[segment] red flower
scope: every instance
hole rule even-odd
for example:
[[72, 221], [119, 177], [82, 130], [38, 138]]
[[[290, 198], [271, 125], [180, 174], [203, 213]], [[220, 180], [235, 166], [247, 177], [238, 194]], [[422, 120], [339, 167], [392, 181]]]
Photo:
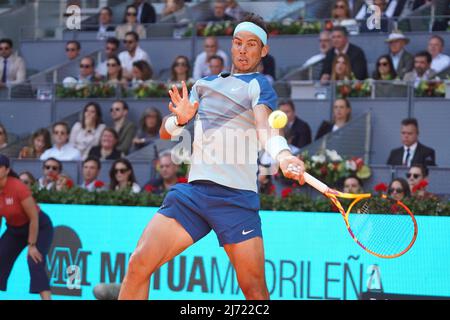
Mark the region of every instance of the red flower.
[[326, 166], [327, 165], [323, 166], [320, 168], [320, 172], [322, 176], [326, 176], [328, 172], [328, 170]]
[[412, 188], [412, 193], [414, 193], [423, 189], [427, 187], [428, 185], [428, 181], [424, 179], [420, 181], [417, 185]]
[[105, 183], [99, 180], [96, 180], [94, 183], [94, 187], [96, 188], [100, 188], [104, 187], [105, 184], [103, 184]]
[[364, 160], [361, 158], [355, 157], [351, 159], [356, 163], [357, 169], [357, 170], [361, 169], [361, 168], [364, 164]]
[[74, 185], [73, 181], [71, 179], [67, 179], [66, 182], [66, 187], [69, 189], [71, 189]]
[[284, 188], [281, 192], [281, 197], [284, 198], [288, 197], [292, 192], [293, 191], [292, 188], [286, 187], [288, 188]]
[[187, 183], [188, 181], [188, 179], [187, 178], [183, 176], [184, 177], [178, 177], [177, 182], [180, 183]]
[[388, 186], [387, 185], [383, 183], [381, 183], [377, 184], [374, 188], [374, 190], [377, 192], [387, 192], [388, 188]]
[[327, 21], [325, 24], [324, 29], [327, 30], [331, 30], [333, 29], [333, 25], [332, 21]]
[[152, 193], [154, 189], [154, 187], [150, 185], [146, 185], [144, 188], [145, 191], [149, 193]]
[[275, 194], [276, 189], [275, 185], [272, 184], [270, 187], [269, 191], [269, 195]]

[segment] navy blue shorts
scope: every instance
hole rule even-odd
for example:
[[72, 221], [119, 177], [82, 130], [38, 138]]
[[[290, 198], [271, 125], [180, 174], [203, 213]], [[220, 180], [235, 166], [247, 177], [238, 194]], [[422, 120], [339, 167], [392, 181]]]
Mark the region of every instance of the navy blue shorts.
[[209, 181], [193, 181], [193, 182], [174, 185], [167, 194], [158, 212], [170, 218], [174, 218], [182, 225], [192, 238], [196, 242], [209, 233], [212, 228], [214, 230], [218, 238], [220, 246], [241, 242], [256, 237], [262, 237], [261, 222], [258, 211], [260, 206], [260, 202], [258, 194], [254, 192], [246, 190], [241, 190], [223, 186]]

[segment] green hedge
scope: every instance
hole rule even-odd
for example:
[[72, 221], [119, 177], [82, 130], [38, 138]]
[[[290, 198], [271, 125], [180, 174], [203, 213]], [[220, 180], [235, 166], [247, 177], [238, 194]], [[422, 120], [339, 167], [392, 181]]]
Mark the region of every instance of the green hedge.
[[[159, 207], [163, 201], [164, 195], [157, 195], [144, 192], [133, 194], [129, 190], [119, 191], [105, 191], [89, 192], [83, 189], [75, 188], [67, 191], [41, 190], [33, 189], [33, 194], [35, 198], [39, 203], [96, 205], [135, 206], [150, 206]], [[278, 211], [295, 211], [318, 212], [331, 212], [332, 208], [329, 200], [324, 197], [320, 197], [315, 199], [300, 193], [292, 193], [288, 196], [283, 198], [271, 195], [260, 195], [261, 203], [261, 210]], [[419, 215], [444, 216], [450, 216], [450, 202], [437, 201], [433, 200], [419, 200], [411, 198], [404, 201], [414, 214]]]

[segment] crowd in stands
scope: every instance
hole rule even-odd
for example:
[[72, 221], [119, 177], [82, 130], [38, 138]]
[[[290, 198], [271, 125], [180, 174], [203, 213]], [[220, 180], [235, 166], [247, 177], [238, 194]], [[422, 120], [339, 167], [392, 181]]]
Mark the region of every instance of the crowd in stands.
[[[160, 154], [158, 161], [158, 177], [141, 186], [137, 183], [132, 163], [124, 157], [133, 152], [155, 143], [158, 139], [162, 116], [158, 109], [150, 107], [144, 111], [138, 123], [133, 123], [128, 116], [130, 107], [126, 100], [117, 100], [112, 103], [110, 110], [111, 127], [106, 126], [99, 103], [92, 101], [87, 103], [80, 114], [79, 120], [70, 127], [66, 122], [55, 122], [50, 130], [43, 128], [33, 133], [27, 146], [16, 155], [20, 159], [39, 159], [43, 163], [41, 177], [34, 177], [28, 172], [21, 173], [20, 177], [24, 183], [51, 190], [66, 190], [73, 179], [63, 173], [64, 161], [74, 160], [82, 162], [83, 181], [80, 187], [89, 190], [118, 190], [129, 188], [134, 194], [142, 191], [160, 194], [175, 184], [185, 180], [178, 178], [178, 167], [167, 153]], [[203, 51], [192, 60], [181, 54], [174, 58], [168, 79], [158, 79], [153, 70], [155, 61], [151, 61], [148, 53], [140, 45], [140, 41], [148, 36], [144, 24], [157, 22], [156, 10], [149, 1], [135, 0], [124, 11], [122, 24], [116, 26], [112, 23], [113, 13], [111, 8], [105, 7], [100, 10], [97, 24], [87, 26], [82, 30], [98, 32], [104, 44], [101, 62], [90, 56], [80, 57], [81, 43], [75, 40], [66, 41], [65, 48], [68, 61], [80, 59], [78, 73], [71, 76], [77, 84], [88, 84], [102, 82], [127, 88], [142, 85], [155, 79], [178, 85], [182, 80], [191, 84], [204, 77], [231, 71], [230, 55], [220, 48], [215, 36], [204, 37]], [[444, 39], [438, 35], [430, 35], [427, 45], [419, 52], [410, 53], [407, 49], [409, 38], [399, 30], [393, 30], [386, 38], [385, 43], [376, 45], [386, 45], [386, 53], [377, 59], [374, 70], [369, 70], [364, 50], [351, 42], [350, 37], [358, 20], [366, 19], [368, 14], [367, 6], [364, 1], [336, 0], [331, 9], [332, 28], [323, 31], [318, 35], [320, 52], [307, 60], [302, 66], [310, 66], [321, 62], [320, 82], [325, 85], [331, 81], [376, 79], [374, 80], [403, 80], [413, 82], [416, 87], [423, 80], [439, 79], [439, 74], [450, 68], [450, 57], [444, 54]], [[419, 142], [419, 125], [417, 119], [405, 119], [401, 124], [401, 147], [392, 151], [385, 164], [410, 167], [406, 179], [397, 178], [390, 182], [386, 192], [399, 198], [412, 195], [425, 198], [433, 198], [422, 182], [427, 180], [429, 166], [436, 166], [435, 151]], [[305, 146], [329, 133], [340, 129], [350, 121], [352, 109], [349, 100], [344, 97], [334, 100], [332, 121], [324, 120], [317, 131], [313, 133], [309, 124], [295, 114], [295, 103], [291, 100], [281, 100], [278, 107], [288, 115], [288, 123], [281, 132], [287, 139], [292, 151], [296, 153]], [[25, 81], [25, 62], [13, 49], [13, 42], [9, 39], [0, 39], [0, 88]], [[406, 7], [409, 1], [396, 1], [374, 0], [374, 4], [380, 7], [382, 12], [381, 28], [377, 32], [388, 32], [388, 18], [398, 17], [429, 2], [416, 0], [413, 5]], [[246, 14], [237, 1], [213, 1], [208, 22], [239, 21]], [[184, 0], [167, 0], [161, 17], [177, 14], [179, 18], [190, 16]], [[266, 75], [270, 83], [276, 82], [276, 59], [270, 55], [263, 60], [259, 70]], [[347, 192], [358, 193], [364, 192], [363, 181], [355, 176], [351, 176], [342, 181], [341, 189]], [[276, 20], [299, 5], [299, 1], [283, 1], [270, 19]], [[260, 174], [259, 179], [261, 193], [274, 194], [275, 186], [272, 176]], [[109, 181], [98, 180], [102, 160], [115, 160], [109, 169]], [[8, 137], [5, 128], [0, 125], [0, 151], [8, 145]], [[263, 166], [270, 166], [274, 160], [262, 155], [260, 160]], [[361, 28], [359, 32], [371, 32]]]

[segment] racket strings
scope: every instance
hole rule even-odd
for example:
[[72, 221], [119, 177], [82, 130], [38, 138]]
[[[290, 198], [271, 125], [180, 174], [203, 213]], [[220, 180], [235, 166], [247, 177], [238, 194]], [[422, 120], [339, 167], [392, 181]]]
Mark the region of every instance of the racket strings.
[[388, 199], [371, 198], [357, 202], [348, 215], [348, 220], [351, 231], [357, 241], [366, 249], [383, 256], [387, 256], [399, 254], [409, 246], [414, 237], [415, 226], [413, 220], [405, 210], [394, 202]]

